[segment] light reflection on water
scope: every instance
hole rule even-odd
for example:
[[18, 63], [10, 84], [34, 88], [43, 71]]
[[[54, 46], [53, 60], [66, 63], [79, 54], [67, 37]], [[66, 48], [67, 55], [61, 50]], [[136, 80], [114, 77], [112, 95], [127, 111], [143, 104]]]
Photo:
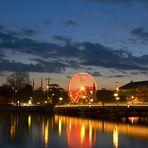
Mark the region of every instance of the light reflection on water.
[[146, 117], [138, 118], [140, 117], [133, 117], [123, 118], [117, 122], [118, 121], [113, 121], [95, 120], [75, 117], [71, 117], [55, 115], [52, 116], [47, 114], [39, 114], [19, 113], [15, 113], [17, 112], [11, 113], [7, 112], [7, 113], [4, 112], [0, 114], [0, 147], [18, 147], [27, 148], [34, 147], [38, 148], [39, 147], [43, 148], [54, 147], [82, 148], [103, 147], [112, 147], [116, 148], [125, 147], [130, 147], [134, 146], [135, 148], [142, 147], [148, 147], [148, 118]]

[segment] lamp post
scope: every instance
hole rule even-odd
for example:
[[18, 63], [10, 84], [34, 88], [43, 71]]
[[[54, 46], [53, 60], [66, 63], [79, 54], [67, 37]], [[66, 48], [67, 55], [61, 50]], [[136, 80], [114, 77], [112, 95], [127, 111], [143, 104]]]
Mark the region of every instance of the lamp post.
[[59, 97], [59, 104], [62, 103], [63, 99], [62, 97]]
[[49, 84], [46, 85], [47, 91], [47, 102], [49, 98], [48, 94], [49, 88]]
[[15, 89], [12, 85], [12, 98], [11, 103], [14, 103], [14, 98], [15, 93], [14, 89]]
[[18, 90], [16, 89], [14, 90], [15, 94], [16, 105], [19, 105], [19, 101], [17, 99], [17, 94]]
[[119, 83], [117, 82], [116, 81], [116, 86], [114, 95], [118, 106], [118, 101], [120, 100], [119, 95], [119, 88], [117, 84]]

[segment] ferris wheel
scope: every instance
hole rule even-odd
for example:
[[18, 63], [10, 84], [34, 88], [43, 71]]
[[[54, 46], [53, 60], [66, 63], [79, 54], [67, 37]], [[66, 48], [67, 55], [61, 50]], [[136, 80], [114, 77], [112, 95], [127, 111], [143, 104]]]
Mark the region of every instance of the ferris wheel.
[[85, 103], [88, 102], [93, 101], [93, 100], [95, 96], [97, 87], [95, 79], [90, 75], [87, 73], [77, 73], [77, 74], [73, 76], [70, 80], [68, 88], [69, 90], [69, 95], [71, 99], [72, 102], [77, 103], [81, 102]]

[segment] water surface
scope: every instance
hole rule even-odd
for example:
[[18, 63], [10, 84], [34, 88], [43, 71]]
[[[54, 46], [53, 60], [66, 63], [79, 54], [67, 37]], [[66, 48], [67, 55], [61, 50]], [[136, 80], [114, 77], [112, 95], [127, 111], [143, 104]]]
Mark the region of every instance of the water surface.
[[134, 117], [124, 118], [116, 120], [104, 120], [98, 119], [96, 120], [74, 117], [63, 116], [46, 114], [36, 113], [28, 113], [6, 112], [0, 112], [0, 147], [5, 148], [31, 148], [29, 147], [36, 148], [46, 148], [51, 147], [58, 148], [99, 148], [97, 147], [104, 148], [133, 148], [131, 147], [138, 148], [148, 148], [148, 117]]

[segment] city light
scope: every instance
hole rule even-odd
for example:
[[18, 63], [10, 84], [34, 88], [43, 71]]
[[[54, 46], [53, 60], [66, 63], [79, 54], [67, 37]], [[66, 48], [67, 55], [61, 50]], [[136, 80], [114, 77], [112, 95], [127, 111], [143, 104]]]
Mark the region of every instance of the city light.
[[85, 97], [87, 96], [82, 96], [83, 99], [87, 98]]
[[91, 104], [93, 101], [93, 99], [90, 99]]
[[30, 101], [29, 99], [28, 104], [31, 105], [32, 103], [31, 99]]
[[85, 86], [80, 86], [80, 90], [83, 91], [85, 90]]
[[119, 100], [121, 98], [117, 97], [116, 96], [116, 100]]
[[62, 101], [64, 99], [61, 97], [60, 96], [59, 101]]
[[30, 129], [31, 126], [31, 115], [29, 115], [28, 118], [28, 125]]
[[118, 95], [118, 93], [115, 93], [114, 96], [117, 97]]

